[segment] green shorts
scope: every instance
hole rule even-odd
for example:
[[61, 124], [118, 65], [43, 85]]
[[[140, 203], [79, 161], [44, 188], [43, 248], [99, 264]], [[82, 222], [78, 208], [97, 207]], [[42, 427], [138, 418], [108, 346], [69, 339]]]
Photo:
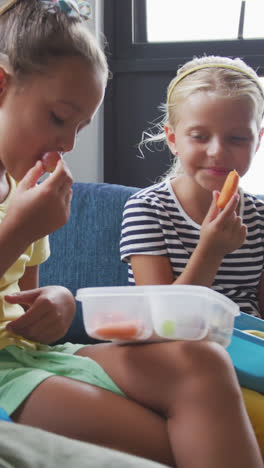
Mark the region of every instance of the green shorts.
[[89, 357], [83, 357], [74, 354], [80, 349], [87, 346], [78, 344], [66, 343], [65, 344], [53, 346], [40, 345], [39, 350], [27, 350], [14, 345], [10, 345], [0, 351], [0, 407], [4, 408], [10, 416], [41, 382], [50, 377], [55, 375], [62, 376], [82, 381], [105, 389], [123, 396], [126, 396], [117, 386], [100, 365]]

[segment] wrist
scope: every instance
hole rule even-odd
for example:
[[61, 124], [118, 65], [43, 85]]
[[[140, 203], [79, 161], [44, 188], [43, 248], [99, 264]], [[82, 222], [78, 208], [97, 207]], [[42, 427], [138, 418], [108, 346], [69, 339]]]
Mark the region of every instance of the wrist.
[[199, 243], [193, 252], [183, 272], [177, 279], [176, 283], [183, 284], [192, 284], [204, 286], [209, 287], [214, 283], [214, 279], [221, 264], [222, 260], [222, 256], [210, 249], [205, 245]]
[[19, 218], [16, 219], [10, 216], [6, 215], [2, 222], [0, 226], [1, 228], [1, 239], [3, 242], [8, 241], [6, 247], [12, 246], [10, 248], [14, 251], [16, 250], [22, 253], [25, 251], [32, 242], [29, 235], [27, 227], [21, 223], [19, 223]]
[[223, 252], [219, 252], [219, 250], [214, 246], [216, 245], [209, 245], [208, 243], [204, 243], [200, 241], [197, 246], [195, 250], [197, 255], [201, 258], [203, 262], [208, 263], [211, 265], [216, 265], [218, 269], [222, 261], [225, 254]]
[[202, 284], [210, 287], [212, 284], [223, 259], [223, 256], [213, 249], [209, 249], [205, 246], [198, 244], [192, 256], [192, 265], [195, 266], [196, 264], [196, 271], [198, 282], [198, 284]]

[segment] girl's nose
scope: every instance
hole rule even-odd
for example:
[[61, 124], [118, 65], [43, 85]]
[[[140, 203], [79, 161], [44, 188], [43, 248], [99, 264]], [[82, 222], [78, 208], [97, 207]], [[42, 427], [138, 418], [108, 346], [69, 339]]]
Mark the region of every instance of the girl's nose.
[[76, 140], [77, 133], [74, 129], [74, 131], [66, 131], [61, 135], [57, 138], [56, 145], [57, 150], [64, 153], [71, 151], [74, 148]]
[[208, 143], [208, 148], [207, 150], [208, 156], [216, 156], [220, 154], [224, 151], [224, 145], [221, 139], [217, 137], [213, 137], [212, 139], [211, 137], [209, 144]]

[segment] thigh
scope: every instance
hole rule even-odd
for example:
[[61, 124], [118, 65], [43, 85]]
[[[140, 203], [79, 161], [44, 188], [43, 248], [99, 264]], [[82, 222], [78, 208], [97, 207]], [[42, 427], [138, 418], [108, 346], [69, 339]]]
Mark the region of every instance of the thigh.
[[173, 465], [173, 460], [168, 439], [166, 424], [165, 420], [150, 410], [128, 399], [111, 392], [89, 384], [64, 377], [56, 376], [47, 379], [39, 385], [12, 416], [16, 422], [40, 428], [75, 439], [86, 441], [120, 450], [168, 464]]
[[[166, 416], [172, 403], [181, 405], [181, 398], [189, 394], [191, 399], [193, 396], [194, 381], [197, 386], [201, 379], [208, 381], [208, 387], [212, 381], [221, 387], [224, 382], [236, 381], [235, 373], [230, 359], [227, 352], [220, 345], [206, 341], [198, 342], [171, 341], [161, 343], [129, 345], [117, 345], [110, 343], [95, 345], [81, 349], [77, 354], [90, 357], [100, 364], [122, 391], [130, 398]], [[206, 405], [208, 396], [206, 392], [205, 397]]]

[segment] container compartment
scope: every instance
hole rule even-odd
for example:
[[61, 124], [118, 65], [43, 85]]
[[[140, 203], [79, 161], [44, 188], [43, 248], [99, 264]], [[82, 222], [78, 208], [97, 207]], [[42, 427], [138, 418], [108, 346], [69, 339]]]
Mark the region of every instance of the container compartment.
[[88, 335], [101, 340], [108, 340], [121, 342], [126, 341], [146, 341], [151, 335], [153, 329], [149, 306], [148, 297], [143, 295], [143, 291], [139, 294], [134, 294], [131, 300], [125, 287], [106, 287], [102, 288], [86, 288], [78, 290], [76, 298], [82, 302], [84, 326]]

